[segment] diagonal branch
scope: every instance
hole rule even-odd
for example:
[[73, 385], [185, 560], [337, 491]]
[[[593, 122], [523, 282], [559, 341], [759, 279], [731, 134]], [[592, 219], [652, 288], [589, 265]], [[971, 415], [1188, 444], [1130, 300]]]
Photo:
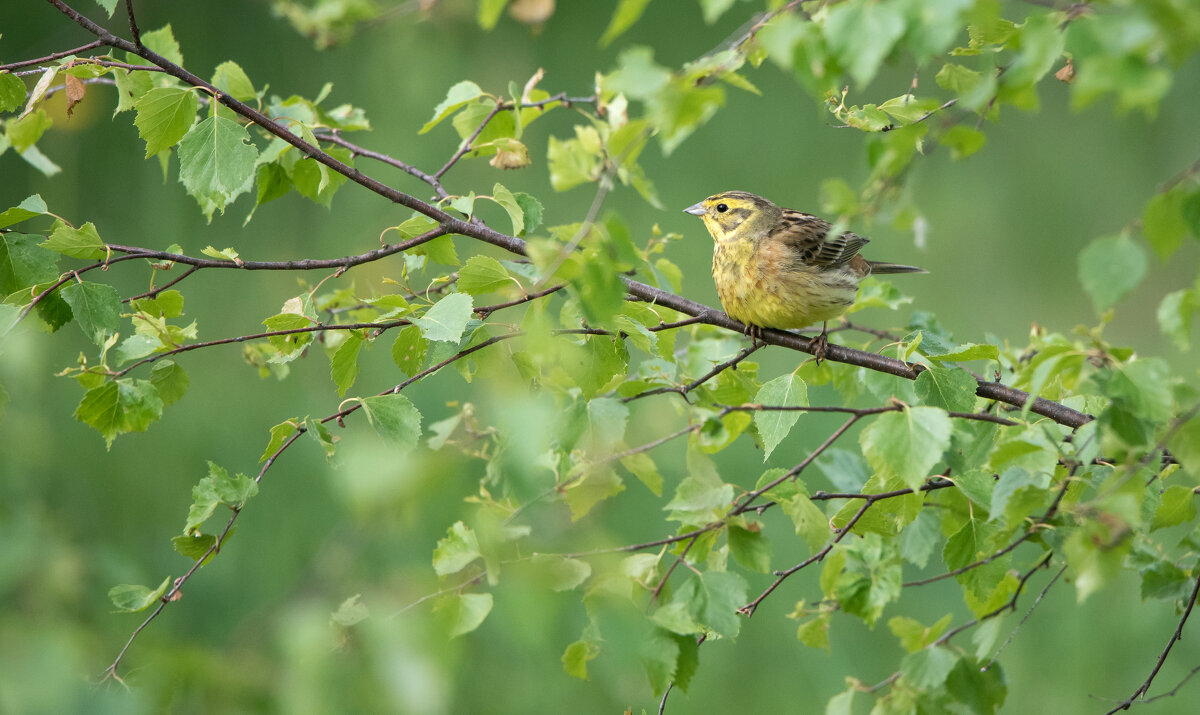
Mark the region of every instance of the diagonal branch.
[[1135, 701], [1144, 697], [1148, 691], [1153, 681], [1165, 663], [1175, 643], [1182, 639], [1183, 628], [1197, 602], [1198, 595], [1200, 595], [1200, 562], [1195, 569], [1197, 573], [1196, 580], [1186, 606], [1175, 630], [1160, 654], [1152, 671], [1143, 683], [1124, 701], [1108, 711], [1105, 715], [1110, 715], [1122, 710], [1128, 710]]
[[[169, 74], [192, 86], [204, 89], [223, 105], [297, 148], [304, 154], [378, 195], [435, 219], [443, 232], [464, 235], [521, 255], [526, 255], [525, 241], [502, 233], [481, 224], [461, 220], [430, 204], [388, 186], [354, 168], [350, 167], [305, 141], [257, 110], [221, 92], [208, 82], [152, 51], [116, 36], [70, 7], [62, 0], [46, 0], [85, 29], [94, 34], [103, 44], [135, 54], [162, 68]], [[997, 383], [979, 381], [976, 395], [1022, 408], [1032, 399], [1029, 410], [1069, 427], [1080, 427], [1094, 417], [1043, 398], [1033, 398], [1026, 392]], [[623, 276], [629, 296], [648, 302], [660, 304], [691, 316], [702, 317], [705, 323], [745, 333], [747, 326], [712, 308]], [[837, 345], [829, 345], [826, 355], [829, 360], [863, 367], [914, 380], [925, 367]], [[814, 339], [785, 331], [763, 330], [763, 341], [813, 355], [816, 347]], [[790, 9], [797, 3], [791, 3], [784, 9]]]

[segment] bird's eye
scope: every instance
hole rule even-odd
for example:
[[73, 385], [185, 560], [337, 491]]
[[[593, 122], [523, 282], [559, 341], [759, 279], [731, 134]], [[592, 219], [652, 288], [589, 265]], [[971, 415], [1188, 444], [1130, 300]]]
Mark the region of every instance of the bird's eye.
[[717, 212], [722, 213], [728, 211], [728, 206], [724, 203], [719, 203], [716, 207]]

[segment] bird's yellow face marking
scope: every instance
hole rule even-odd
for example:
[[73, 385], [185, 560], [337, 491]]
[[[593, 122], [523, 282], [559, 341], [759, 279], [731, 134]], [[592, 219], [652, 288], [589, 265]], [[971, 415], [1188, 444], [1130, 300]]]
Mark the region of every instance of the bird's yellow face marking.
[[773, 204], [762, 198], [742, 191], [730, 191], [711, 196], [685, 210], [686, 213], [700, 217], [704, 222], [714, 240], [719, 242], [738, 238], [747, 221], [753, 218], [765, 217], [771, 213], [770, 209], [779, 210]]

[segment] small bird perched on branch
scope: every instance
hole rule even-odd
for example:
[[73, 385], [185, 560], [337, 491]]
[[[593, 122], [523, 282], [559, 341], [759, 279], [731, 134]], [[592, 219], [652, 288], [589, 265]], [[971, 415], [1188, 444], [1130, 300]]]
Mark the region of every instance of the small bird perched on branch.
[[842, 314], [854, 303], [859, 282], [872, 273], [927, 273], [923, 269], [906, 265], [867, 260], [858, 254], [869, 239], [850, 232], [830, 235], [831, 223], [814, 215], [778, 206], [766, 199], [740, 190], [715, 194], [685, 209], [686, 213], [701, 217], [715, 242], [712, 272], [720, 300], [728, 315], [748, 325], [752, 338], [764, 328], [799, 329], [820, 322], [824, 325], [813, 354], [821, 361], [828, 343], [825, 322]]

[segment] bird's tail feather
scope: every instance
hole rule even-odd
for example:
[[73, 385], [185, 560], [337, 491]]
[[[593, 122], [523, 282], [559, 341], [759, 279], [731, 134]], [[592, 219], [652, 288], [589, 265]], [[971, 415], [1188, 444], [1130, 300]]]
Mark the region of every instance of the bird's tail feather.
[[888, 274], [911, 273], [928, 273], [928, 270], [913, 266], [877, 261], [868, 261], [872, 274]]

